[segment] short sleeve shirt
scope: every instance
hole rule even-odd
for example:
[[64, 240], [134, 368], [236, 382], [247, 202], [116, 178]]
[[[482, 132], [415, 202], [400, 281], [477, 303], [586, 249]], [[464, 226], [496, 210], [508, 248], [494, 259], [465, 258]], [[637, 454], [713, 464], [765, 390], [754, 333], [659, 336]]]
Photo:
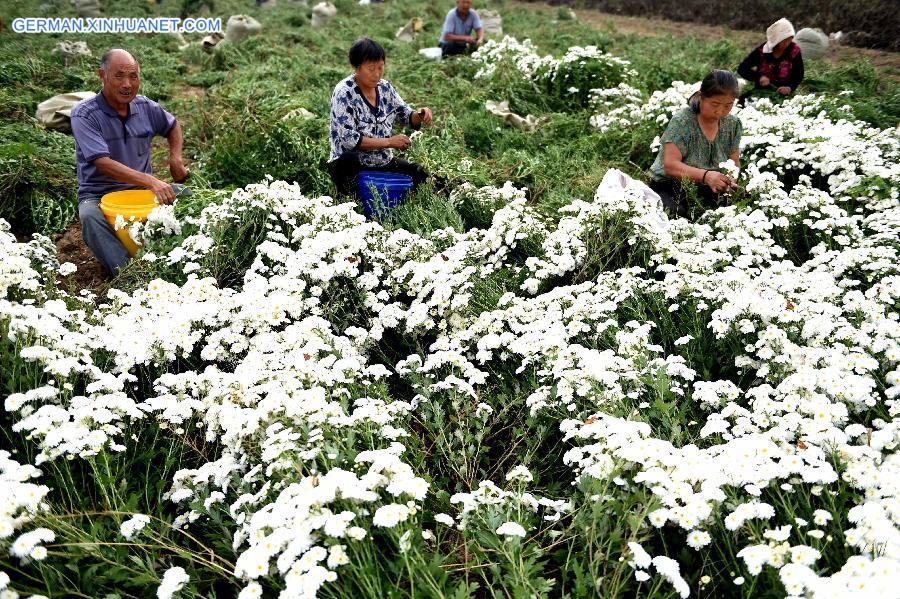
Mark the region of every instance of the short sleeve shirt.
[[[380, 80], [376, 86], [376, 102], [374, 106], [367, 100], [355, 80], [355, 75], [350, 75], [336, 86], [332, 95], [331, 108], [330, 140], [331, 150], [329, 162], [333, 161], [346, 152], [357, 150], [363, 137], [378, 138], [386, 138], [391, 136], [395, 122], [409, 125], [413, 110], [405, 103], [396, 90], [387, 80]], [[360, 152], [360, 163], [367, 166], [383, 166], [393, 158], [390, 148]]]
[[121, 182], [102, 174], [92, 162], [99, 158], [108, 157], [142, 173], [151, 173], [150, 146], [154, 135], [167, 136], [176, 123], [176, 118], [155, 102], [141, 95], [136, 96], [128, 105], [128, 114], [123, 119], [106, 100], [101, 92], [94, 97], [80, 102], [73, 107], [71, 114], [71, 124], [76, 147], [76, 168], [79, 187], [78, 194], [79, 201], [91, 197], [98, 197], [110, 192], [137, 188], [136, 186]]
[[473, 30], [481, 29], [482, 25], [479, 16], [475, 10], [470, 9], [465, 19], [461, 18], [457, 8], [453, 8], [447, 13], [439, 41], [443, 43], [445, 34], [462, 35], [470, 35]]
[[703, 134], [696, 114], [688, 107], [673, 116], [661, 138], [659, 152], [651, 168], [652, 180], [661, 181], [672, 179], [665, 174], [663, 162], [665, 144], [670, 142], [675, 144], [681, 152], [684, 164], [703, 169], [718, 170], [721, 163], [729, 159], [732, 153], [739, 148], [742, 132], [741, 121], [735, 115], [726, 115], [720, 119], [718, 133], [712, 142]]

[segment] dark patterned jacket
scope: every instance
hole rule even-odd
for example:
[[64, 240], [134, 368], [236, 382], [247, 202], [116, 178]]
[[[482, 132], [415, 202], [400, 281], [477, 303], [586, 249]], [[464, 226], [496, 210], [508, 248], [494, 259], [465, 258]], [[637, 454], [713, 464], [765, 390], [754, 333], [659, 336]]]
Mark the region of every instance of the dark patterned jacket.
[[774, 87], [788, 86], [793, 93], [804, 78], [804, 67], [800, 47], [795, 43], [791, 43], [784, 51], [781, 56], [777, 58], [772, 54], [763, 52], [763, 44], [754, 50], [743, 60], [738, 68], [739, 75], [747, 80], [758, 83], [760, 76], [767, 76]]

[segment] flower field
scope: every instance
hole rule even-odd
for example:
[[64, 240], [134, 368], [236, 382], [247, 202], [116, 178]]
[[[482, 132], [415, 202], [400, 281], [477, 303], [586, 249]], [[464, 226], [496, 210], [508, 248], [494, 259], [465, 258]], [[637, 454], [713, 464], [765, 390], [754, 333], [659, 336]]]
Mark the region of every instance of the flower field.
[[[734, 111], [744, 124], [739, 189], [730, 205], [671, 220], [641, 179], [667, 122], [699, 84], [672, 79], [657, 88], [642, 65], [593, 44], [548, 48], [511, 34], [529, 31], [531, 12], [522, 11], [509, 24], [510, 36], [490, 42], [471, 58], [424, 66], [402, 50], [385, 77], [401, 83], [412, 67], [451, 69], [460, 98], [470, 88], [554, 119], [533, 138], [497, 127], [478, 100], [461, 102], [478, 116], [452, 114], [415, 137], [411, 157], [452, 181], [449, 195], [422, 189], [387, 223], [368, 221], [354, 203], [327, 196], [319, 174], [258, 177], [255, 183], [215, 184], [215, 154], [200, 154], [198, 171], [212, 182], [172, 208], [159, 209], [141, 231], [144, 249], [102, 294], [66, 286], [73, 265], [60, 262], [50, 238], [37, 233], [23, 242], [0, 220], [0, 367], [3, 373], [4, 448], [0, 453], [0, 596], [236, 597], [900, 597], [900, 129], [873, 117], [872, 103], [835, 90], [802, 93], [782, 102], [763, 96]], [[316, 74], [323, 96], [341, 72], [340, 57]], [[320, 137], [301, 151], [320, 152], [328, 118], [316, 119]], [[338, 48], [360, 32], [350, 28], [308, 36], [339, 35]], [[361, 19], [373, 7], [338, 4]], [[559, 143], [597, 144], [585, 155]]]

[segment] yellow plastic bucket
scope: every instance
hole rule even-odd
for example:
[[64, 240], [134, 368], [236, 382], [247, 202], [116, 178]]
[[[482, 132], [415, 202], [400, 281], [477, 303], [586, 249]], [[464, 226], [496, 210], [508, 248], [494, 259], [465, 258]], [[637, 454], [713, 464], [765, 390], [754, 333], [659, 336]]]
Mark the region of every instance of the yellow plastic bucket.
[[139, 248], [128, 234], [128, 225], [132, 222], [144, 222], [152, 210], [159, 206], [152, 191], [148, 190], [126, 190], [105, 194], [101, 199], [99, 207], [105, 218], [115, 230], [116, 216], [121, 215], [126, 222], [126, 226], [116, 231], [118, 237], [131, 256], [135, 255]]

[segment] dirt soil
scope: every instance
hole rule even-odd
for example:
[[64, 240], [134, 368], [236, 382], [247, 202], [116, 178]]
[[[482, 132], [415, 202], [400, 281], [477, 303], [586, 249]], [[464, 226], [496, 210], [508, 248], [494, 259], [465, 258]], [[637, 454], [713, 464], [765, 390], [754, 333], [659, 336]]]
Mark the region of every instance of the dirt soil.
[[[75, 222], [66, 230], [54, 238], [60, 263], [71, 262], [77, 267], [77, 271], [69, 277], [77, 290], [88, 289], [93, 291], [99, 295], [111, 279], [99, 262], [85, 244], [82, 237], [82, 231], [80, 222]], [[60, 281], [64, 287], [68, 287], [68, 281]]]

